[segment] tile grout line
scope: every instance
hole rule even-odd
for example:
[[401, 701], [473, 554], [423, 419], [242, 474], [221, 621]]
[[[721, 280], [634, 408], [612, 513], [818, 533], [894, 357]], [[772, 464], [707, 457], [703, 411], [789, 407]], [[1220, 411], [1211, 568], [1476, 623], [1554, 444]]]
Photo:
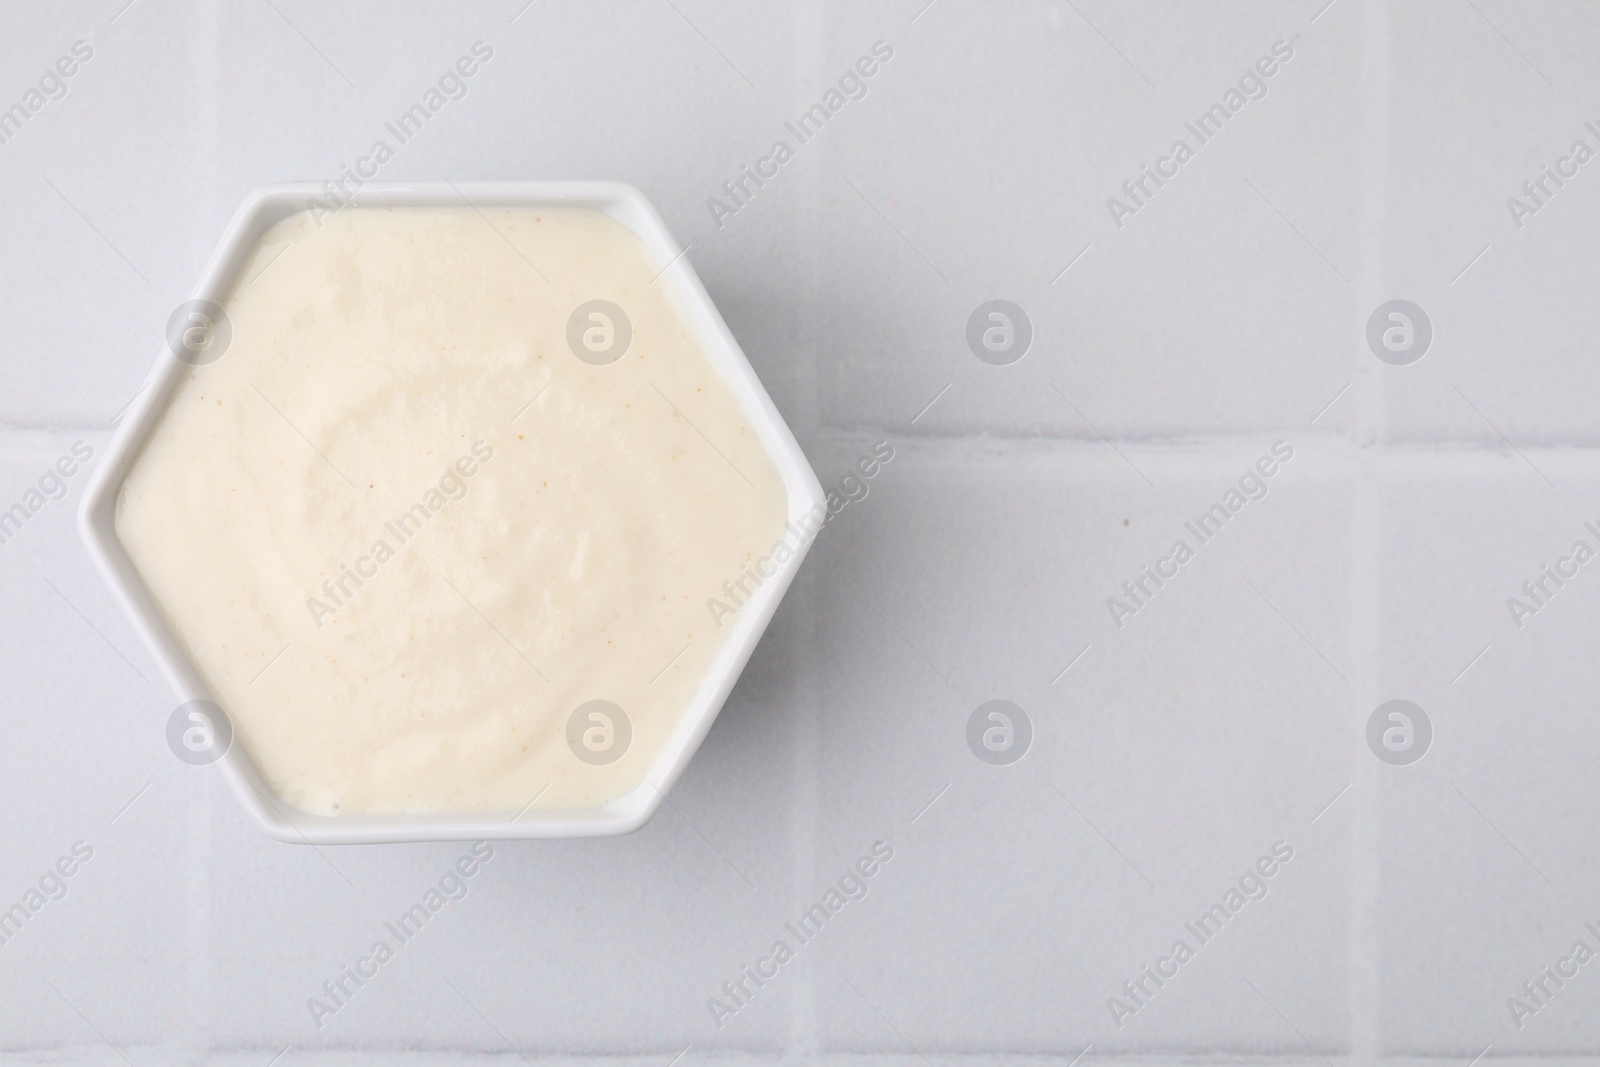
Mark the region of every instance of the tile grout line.
[[[799, 713], [795, 716], [794, 859], [789, 888], [789, 910], [796, 915], [803, 906], [808, 884], [819, 865], [820, 746], [823, 673], [821, 664], [823, 591], [816, 581], [792, 587], [788, 595], [801, 597], [797, 640], [806, 645], [804, 662], [810, 665], [798, 681]], [[806, 249], [803, 280], [810, 306], [815, 306], [820, 289], [821, 263], [815, 244], [803, 236], [816, 231], [825, 212], [819, 166], [829, 147], [825, 141], [799, 167], [798, 211], [794, 213], [795, 246]], [[794, 27], [790, 100], [804, 99], [807, 71], [822, 66], [827, 44], [826, 28], [815, 4], [799, 3], [790, 7]], [[811, 357], [794, 361], [801, 369], [795, 386], [806, 442], [817, 442], [822, 421], [820, 408], [822, 372], [817, 358], [819, 335], [810, 317], [801, 315], [796, 323], [801, 352]], [[820, 1047], [818, 967], [803, 967], [791, 1010], [786, 1045], [792, 1058], [815, 1058]]]
[[[185, 941], [188, 947], [189, 1016], [184, 1027], [182, 1042], [197, 1060], [210, 1053], [213, 1036], [211, 1021], [219, 1017], [214, 969], [211, 894], [214, 776], [207, 774], [185, 775], [188, 787], [180, 792], [187, 804], [188, 912], [185, 918]], [[201, 148], [202, 216], [194, 227], [192, 240], [203, 246], [213, 239], [204, 219], [217, 211], [221, 185], [219, 169], [221, 131], [219, 50], [221, 46], [221, 0], [194, 0], [193, 38], [190, 46], [194, 51], [193, 73], [198, 104], [196, 138]], [[200, 247], [203, 263], [210, 249]]]
[[[793, 866], [787, 897], [788, 911], [798, 915], [804, 907], [804, 885], [818, 865], [819, 746], [822, 673], [819, 663], [822, 620], [818, 605], [822, 594], [814, 582], [803, 588], [792, 588], [788, 595], [799, 600], [797, 616], [805, 621], [797, 630], [794, 640], [804, 646], [803, 661], [810, 665], [795, 685], [799, 714], [795, 715], [795, 775], [793, 813]], [[800, 981], [791, 1011], [787, 1044], [791, 1058], [813, 1058], [820, 1043], [817, 1028], [817, 995], [816, 968], [809, 966], [796, 975]]]
[[1355, 683], [1351, 700], [1349, 747], [1352, 761], [1349, 836], [1351, 881], [1350, 926], [1351, 1054], [1357, 1062], [1375, 1062], [1380, 1039], [1382, 984], [1377, 926], [1381, 883], [1381, 827], [1378, 816], [1381, 768], [1366, 747], [1364, 727], [1368, 709], [1376, 707], [1381, 675], [1380, 648], [1381, 582], [1375, 572], [1381, 564], [1382, 503], [1379, 489], [1370, 478], [1361, 478], [1355, 483], [1351, 512], [1352, 597], [1350, 607]]
[[[1376, 569], [1381, 566], [1382, 495], [1362, 448], [1387, 439], [1386, 382], [1358, 339], [1353, 345], [1359, 389], [1354, 431], [1361, 474], [1355, 480], [1351, 503], [1351, 628], [1356, 680], [1351, 712], [1352, 791], [1348, 843], [1351, 850], [1349, 956], [1350, 1055], [1355, 1062], [1375, 1062], [1380, 1051], [1383, 988], [1377, 926], [1381, 872], [1380, 827], [1378, 812], [1379, 766], [1365, 749], [1363, 709], [1376, 706], [1381, 677], [1381, 582]], [[1386, 298], [1384, 227], [1388, 162], [1388, 109], [1391, 80], [1392, 45], [1386, 0], [1363, 0], [1359, 8], [1362, 78], [1361, 119], [1363, 154], [1360, 207], [1360, 255], [1356, 289], [1358, 308], [1373, 307]]]
[[[1127, 435], [1108, 434], [1119, 447], [1184, 454], [1235, 447], [1252, 449], [1264, 435], [1297, 433], [1296, 439], [1347, 442], [1355, 452], [1378, 446], [1387, 454], [1495, 459], [1505, 450], [1476, 437], [1403, 438], [1384, 442], [1361, 439], [1361, 433], [1373, 434], [1380, 419], [1367, 411], [1373, 396], [1382, 394], [1382, 380], [1367, 363], [1371, 358], [1362, 347], [1358, 356], [1359, 367], [1350, 391], [1334, 407], [1357, 403], [1358, 417], [1350, 430], [1327, 430], [1307, 425], [1303, 418], [1263, 424], [1234, 432], [1173, 435], [1149, 430]], [[1089, 435], [1020, 434], [1006, 437], [1001, 425], [967, 433], [933, 433], [865, 423], [823, 424], [805, 410], [806, 397], [818, 389], [814, 380], [792, 382], [797, 397], [795, 408], [784, 417], [802, 443], [819, 448], [860, 444], [887, 437], [911, 447], [973, 446], [975, 456], [989, 456], [986, 447], [1007, 450], [1095, 451], [1105, 447], [1105, 438]], [[0, 455], [51, 451], [62, 438], [111, 436], [115, 431], [103, 417], [88, 420], [36, 425], [7, 424], [0, 418]], [[1600, 441], [1558, 436], [1519, 443], [1517, 447], [1535, 457], [1572, 456], [1600, 462]]]

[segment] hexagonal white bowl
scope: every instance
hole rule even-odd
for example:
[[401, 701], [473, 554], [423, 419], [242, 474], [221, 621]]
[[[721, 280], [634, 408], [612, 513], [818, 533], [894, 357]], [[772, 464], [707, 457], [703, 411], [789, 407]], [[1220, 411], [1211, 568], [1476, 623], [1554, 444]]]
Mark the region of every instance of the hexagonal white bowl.
[[[736, 619], [705, 680], [637, 791], [593, 810], [512, 813], [449, 812], [395, 815], [313, 816], [294, 809], [273, 795], [238, 742], [216, 763], [247, 810], [271, 836], [291, 843], [365, 843], [465, 839], [553, 838], [627, 833], [642, 826], [660, 805], [709, 730], [807, 552], [809, 542], [766, 583]], [[797, 443], [680, 248], [642, 192], [619, 182], [368, 183], [350, 199], [358, 207], [405, 206], [570, 206], [602, 211], [637, 233], [662, 274], [659, 279], [721, 373], [777, 467], [786, 488], [788, 513], [792, 518], [825, 505], [823, 490]], [[155, 365], [87, 486], [79, 512], [79, 530], [91, 557], [164, 672], [178, 702], [216, 699], [186, 656], [114, 532], [114, 512], [123, 481], [188, 368], [163, 344]], [[218, 300], [228, 292], [261, 235], [271, 226], [325, 197], [322, 187], [308, 182], [271, 185], [250, 193], [232, 219], [193, 297]]]

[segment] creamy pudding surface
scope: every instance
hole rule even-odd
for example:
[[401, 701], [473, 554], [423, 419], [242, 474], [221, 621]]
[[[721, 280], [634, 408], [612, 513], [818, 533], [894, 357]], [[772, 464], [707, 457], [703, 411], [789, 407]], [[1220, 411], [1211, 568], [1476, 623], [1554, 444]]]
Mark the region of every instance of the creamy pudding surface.
[[266, 232], [224, 304], [232, 337], [220, 359], [189, 371], [123, 484], [115, 521], [118, 537], [266, 783], [287, 803], [314, 815], [591, 809], [637, 790], [700, 687], [732, 627], [707, 607], [784, 534], [787, 495], [775, 465], [662, 284], [637, 235], [605, 214], [573, 208], [350, 208], [319, 219], [296, 214]]

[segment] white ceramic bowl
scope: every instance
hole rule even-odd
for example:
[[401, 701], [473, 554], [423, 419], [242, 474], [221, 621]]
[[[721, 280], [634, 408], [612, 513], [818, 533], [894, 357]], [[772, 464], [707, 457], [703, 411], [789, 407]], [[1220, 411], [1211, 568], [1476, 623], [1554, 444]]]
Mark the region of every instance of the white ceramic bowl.
[[[300, 813], [272, 794], [238, 742], [216, 763], [245, 807], [271, 836], [292, 843], [371, 843], [428, 840], [569, 837], [626, 833], [643, 825], [660, 805], [710, 728], [803, 559], [808, 543], [767, 580], [731, 623], [732, 630], [702, 684], [637, 791], [594, 810], [321, 817]], [[461, 206], [464, 198], [479, 207], [565, 205], [604, 212], [637, 233], [663, 274], [659, 279], [718, 369], [777, 467], [786, 488], [788, 515], [797, 517], [824, 505], [824, 492], [794, 438], [676, 242], [648, 200], [637, 188], [619, 183], [587, 182], [369, 183], [353, 195], [354, 206]], [[114, 515], [121, 484], [188, 368], [164, 343], [143, 390], [131, 406], [87, 487], [79, 512], [80, 532], [91, 557], [165, 673], [177, 701], [216, 700], [182, 650], [115, 534]], [[217, 300], [228, 293], [260, 236], [272, 225], [304, 209], [311, 199], [327, 201], [322, 187], [311, 183], [286, 183], [261, 188], [247, 197], [230, 222], [193, 298]]]

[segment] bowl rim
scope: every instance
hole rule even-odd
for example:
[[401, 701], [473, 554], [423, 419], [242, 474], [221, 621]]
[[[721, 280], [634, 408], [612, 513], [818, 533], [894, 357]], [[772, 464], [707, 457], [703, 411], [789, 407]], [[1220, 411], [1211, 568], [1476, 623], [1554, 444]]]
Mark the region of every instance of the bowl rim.
[[[790, 522], [807, 514], [825, 514], [826, 499], [816, 475], [690, 263], [647, 197], [637, 187], [617, 181], [367, 182], [344, 198], [331, 198], [329, 183], [283, 182], [250, 191], [233, 215], [190, 299], [222, 301], [244, 269], [261, 235], [276, 222], [302, 212], [387, 207], [582, 206], [608, 214], [640, 237], [671, 300], [721, 374], [782, 477]], [[732, 627], [697, 692], [637, 788], [624, 797], [593, 809], [540, 812], [458, 812], [316, 816], [294, 809], [273, 794], [240, 744], [234, 742], [216, 764], [245, 809], [268, 835], [281, 841], [316, 845], [457, 840], [587, 837], [629, 833], [641, 827], [658, 809], [710, 729], [815, 538], [807, 536], [729, 623]], [[179, 705], [192, 700], [215, 700], [198, 669], [190, 661], [115, 533], [115, 510], [123, 482], [189, 368], [163, 342], [155, 362], [86, 485], [78, 510], [79, 535], [103, 580], [157, 662]]]

